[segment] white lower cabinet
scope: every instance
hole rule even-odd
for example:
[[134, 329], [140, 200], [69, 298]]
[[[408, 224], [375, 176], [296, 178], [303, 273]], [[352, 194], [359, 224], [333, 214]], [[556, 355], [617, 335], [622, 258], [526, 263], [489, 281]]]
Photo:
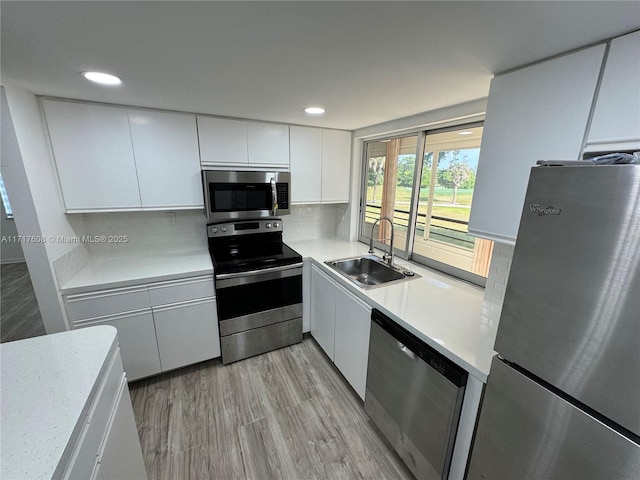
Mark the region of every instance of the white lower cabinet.
[[62, 476], [66, 480], [85, 480], [89, 479], [112, 480], [119, 479], [142, 480], [147, 478], [143, 457], [126, 378], [124, 372], [119, 347], [107, 361], [109, 365], [86, 416], [83, 427]]
[[123, 364], [129, 381], [153, 375], [162, 372], [154, 324], [154, 320], [151, 308], [142, 310], [96, 318], [86, 321], [77, 322], [74, 327], [79, 328], [100, 325], [112, 325], [118, 330], [118, 335], [121, 351]]
[[334, 337], [335, 315], [335, 301], [337, 293], [337, 285], [315, 265], [311, 265], [311, 334], [332, 361], [334, 360]]
[[153, 314], [162, 370], [166, 371], [220, 356], [220, 347], [217, 324], [218, 325], [215, 300], [211, 298], [153, 308]]
[[114, 479], [143, 479], [147, 478], [133, 410], [127, 383], [123, 382], [113, 413], [98, 462], [94, 477], [107, 480]]
[[335, 326], [334, 363], [354, 389], [363, 400], [365, 395], [371, 320], [371, 307], [349, 292], [339, 288], [335, 303]]
[[[213, 279], [212, 274], [169, 281], [65, 296], [67, 311], [75, 329], [104, 324], [117, 327], [124, 367], [129, 381], [134, 380], [220, 356], [220, 345]], [[122, 311], [124, 307], [134, 305], [136, 310]]]
[[334, 281], [320, 270], [316, 265], [311, 265], [311, 334], [357, 393], [363, 400], [365, 394], [369, 343], [371, 307]]
[[311, 319], [311, 261], [307, 259], [304, 261], [303, 268], [303, 312], [302, 317], [303, 329], [303, 333], [308, 333], [311, 329], [310, 317]]

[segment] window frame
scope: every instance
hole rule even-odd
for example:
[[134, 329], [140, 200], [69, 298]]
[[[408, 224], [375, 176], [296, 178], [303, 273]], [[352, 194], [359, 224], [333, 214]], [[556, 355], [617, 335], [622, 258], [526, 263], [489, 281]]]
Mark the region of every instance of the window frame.
[[[484, 126], [484, 120], [438, 128], [423, 128], [412, 131], [406, 131], [401, 133], [363, 139], [362, 156], [362, 165], [360, 205], [358, 227], [358, 240], [369, 245], [370, 237], [364, 233], [366, 222], [366, 209], [368, 186], [368, 147], [370, 143], [382, 142], [393, 139], [417, 136], [416, 157], [408, 223], [410, 227], [407, 231], [406, 241], [403, 250], [394, 245], [394, 253], [397, 257], [412, 261], [443, 273], [484, 288], [486, 284], [486, 278], [479, 275], [414, 252], [414, 246], [416, 232], [422, 170], [426, 148], [427, 136], [436, 134]], [[388, 250], [388, 245], [374, 239], [373, 246], [378, 249], [384, 251]]]
[[5, 218], [10, 219], [14, 218], [13, 210], [10, 203], [2, 175], [0, 172], [0, 194], [1, 200], [3, 204], [3, 209], [5, 213]]

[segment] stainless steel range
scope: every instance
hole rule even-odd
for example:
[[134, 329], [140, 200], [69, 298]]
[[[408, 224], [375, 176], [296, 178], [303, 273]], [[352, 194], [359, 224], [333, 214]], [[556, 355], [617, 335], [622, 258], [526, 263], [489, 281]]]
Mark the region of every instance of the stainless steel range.
[[282, 223], [280, 218], [263, 218], [252, 220], [230, 221], [207, 225], [209, 248], [214, 266], [218, 315], [223, 365], [302, 341], [302, 256], [282, 242]]

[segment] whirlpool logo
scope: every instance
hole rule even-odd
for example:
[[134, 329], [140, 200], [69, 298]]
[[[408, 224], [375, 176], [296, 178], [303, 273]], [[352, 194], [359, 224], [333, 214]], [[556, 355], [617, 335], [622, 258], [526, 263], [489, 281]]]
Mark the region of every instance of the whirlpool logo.
[[530, 204], [529, 206], [530, 212], [535, 213], [539, 216], [550, 215], [561, 215], [561, 209], [556, 207], [552, 205], [551, 206], [543, 207], [538, 204]]

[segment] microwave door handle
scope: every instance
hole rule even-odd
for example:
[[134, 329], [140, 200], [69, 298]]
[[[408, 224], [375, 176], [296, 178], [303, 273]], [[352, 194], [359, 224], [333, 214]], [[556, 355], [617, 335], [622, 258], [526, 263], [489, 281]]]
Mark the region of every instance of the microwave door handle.
[[272, 214], [274, 217], [277, 213], [278, 204], [277, 203], [277, 194], [276, 183], [275, 178], [271, 178], [270, 182], [271, 186], [272, 194]]

